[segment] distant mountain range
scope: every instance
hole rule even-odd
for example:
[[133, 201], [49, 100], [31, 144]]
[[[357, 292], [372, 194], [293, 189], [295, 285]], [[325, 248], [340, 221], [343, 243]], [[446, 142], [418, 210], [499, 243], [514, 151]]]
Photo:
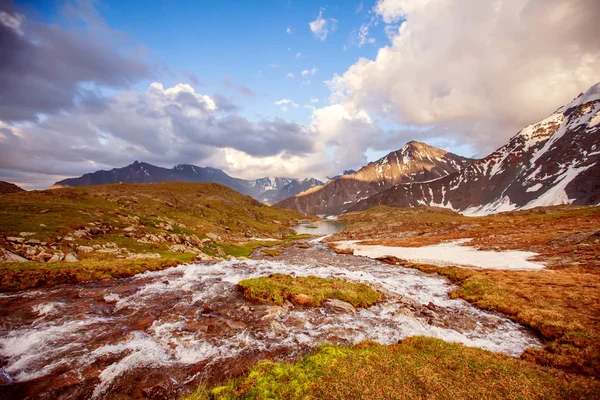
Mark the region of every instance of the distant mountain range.
[[483, 159], [469, 160], [417, 142], [410, 142], [400, 150], [364, 167], [356, 173], [341, 177], [277, 203], [278, 207], [294, 209], [306, 214], [337, 214], [347, 211], [365, 210], [376, 205], [411, 207], [423, 205], [449, 208], [467, 215], [483, 215], [512, 210], [563, 204], [600, 205], [600, 108], [600, 82], [543, 120], [525, 128], [509, 140], [507, 144]]
[[361, 201], [398, 184], [431, 180], [453, 173], [468, 165], [472, 160], [445, 151], [420, 142], [411, 141], [400, 149], [391, 153], [380, 159], [365, 166], [356, 172], [346, 174], [330, 180], [322, 186], [315, 187], [295, 196], [276, 203], [277, 207], [293, 209], [305, 214], [318, 215], [335, 215], [345, 212]]
[[156, 166], [146, 163], [137, 161], [127, 166], [106, 171], [102, 170], [86, 174], [80, 177], [66, 179], [55, 183], [51, 188], [71, 187], [118, 183], [156, 183], [177, 181], [188, 182], [211, 182], [223, 184], [243, 194], [248, 195], [264, 203], [270, 204], [322, 184], [319, 180], [312, 178], [301, 180], [291, 178], [267, 177], [254, 180], [247, 180], [231, 177], [222, 170], [208, 167], [202, 167], [186, 164], [178, 165], [170, 169]]

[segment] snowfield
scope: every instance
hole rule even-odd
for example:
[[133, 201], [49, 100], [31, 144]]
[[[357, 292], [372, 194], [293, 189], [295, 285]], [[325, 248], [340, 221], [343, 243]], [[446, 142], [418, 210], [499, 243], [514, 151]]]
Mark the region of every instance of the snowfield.
[[462, 239], [435, 245], [416, 247], [397, 247], [378, 245], [360, 245], [361, 240], [355, 240], [334, 242], [337, 249], [344, 250], [353, 250], [355, 255], [376, 258], [387, 256], [391, 256], [411, 262], [429, 264], [440, 266], [453, 266], [501, 270], [536, 271], [544, 269], [546, 264], [528, 261], [538, 253], [522, 251], [483, 251], [471, 246], [462, 245], [472, 239]]

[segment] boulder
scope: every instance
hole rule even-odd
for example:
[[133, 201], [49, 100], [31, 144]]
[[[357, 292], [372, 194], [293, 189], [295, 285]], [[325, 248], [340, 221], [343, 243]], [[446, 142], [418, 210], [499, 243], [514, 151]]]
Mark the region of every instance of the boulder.
[[25, 243], [29, 245], [38, 245], [42, 243], [40, 240], [36, 239], [30, 239], [25, 242]]
[[77, 252], [80, 253], [90, 253], [94, 251], [93, 247], [89, 246], [78, 246], [77, 248]]
[[64, 261], [67, 262], [79, 262], [79, 260], [76, 254], [74, 253], [69, 253], [64, 257]]
[[80, 229], [73, 232], [73, 236], [78, 237], [76, 238], [88, 239], [90, 238], [88, 233], [87, 231], [83, 229]]
[[5, 249], [1, 248], [0, 249], [0, 262], [28, 262], [29, 260], [25, 258], [15, 254]]
[[35, 232], [20, 232], [19, 236], [20, 235], [22, 237], [26, 237], [35, 235]]
[[329, 299], [323, 303], [323, 306], [330, 309], [334, 312], [339, 313], [356, 313], [356, 309], [349, 303], [336, 299]]
[[65, 255], [58, 253], [56, 253], [52, 255], [52, 257], [46, 262], [58, 262], [63, 260], [64, 256]]
[[136, 227], [132, 225], [133, 226], [131, 226], [124, 228], [123, 227], [123, 231], [128, 232], [134, 232], [136, 231]]
[[6, 241], [16, 243], [22, 243], [25, 239], [21, 237], [12, 237], [10, 236], [6, 238]]
[[210, 240], [218, 241], [220, 240], [220, 236], [214, 233], [208, 232], [210, 233], [206, 233], [207, 238], [212, 239]]

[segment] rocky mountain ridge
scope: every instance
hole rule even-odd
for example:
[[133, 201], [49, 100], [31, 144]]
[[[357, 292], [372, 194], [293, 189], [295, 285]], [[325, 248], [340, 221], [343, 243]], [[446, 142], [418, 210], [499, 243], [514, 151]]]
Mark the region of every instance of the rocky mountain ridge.
[[600, 112], [600, 82], [540, 122], [530, 125], [511, 138], [508, 143], [483, 159], [475, 161], [460, 171], [430, 182], [400, 184], [362, 200], [352, 207], [351, 211], [364, 210], [379, 204], [401, 207], [425, 205], [444, 207], [469, 215], [485, 215], [493, 213], [551, 205], [568, 204], [596, 205], [600, 203]]
[[345, 212], [358, 202], [397, 184], [430, 180], [453, 173], [469, 164], [472, 160], [448, 152], [428, 145], [421, 142], [411, 141], [398, 150], [390, 153], [384, 157], [363, 167], [357, 172], [344, 175], [329, 181], [322, 186], [312, 188], [295, 196], [276, 203], [277, 207], [292, 209], [305, 214], [316, 215], [335, 215]]

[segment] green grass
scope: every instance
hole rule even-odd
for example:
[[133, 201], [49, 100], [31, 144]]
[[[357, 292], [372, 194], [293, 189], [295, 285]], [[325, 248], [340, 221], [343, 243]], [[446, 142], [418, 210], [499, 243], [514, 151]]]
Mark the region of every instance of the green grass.
[[70, 244], [91, 246], [113, 241], [120, 247], [135, 253], [158, 253], [162, 258], [137, 261], [117, 259], [115, 255], [81, 255], [81, 261], [76, 265], [60, 262], [51, 265], [35, 262], [23, 264], [0, 264], [1, 283], [0, 290], [12, 290], [75, 281], [125, 276], [193, 260], [194, 255], [177, 253], [168, 250], [171, 243], [139, 243], [136, 238], [128, 238], [122, 229], [136, 224], [141, 235], [145, 233], [157, 233], [161, 230], [154, 226], [162, 223], [172, 225], [169, 234], [194, 235], [204, 239], [208, 233], [215, 233], [222, 238], [216, 243], [212, 242], [201, 249], [207, 254], [216, 255], [217, 247], [221, 247], [225, 254], [236, 256], [249, 256], [253, 249], [260, 246], [271, 246], [281, 242], [254, 242], [240, 245], [249, 235], [275, 239], [292, 238], [294, 231], [290, 227], [305, 217], [295, 212], [270, 207], [221, 185], [210, 183], [169, 182], [158, 184], [120, 184], [13, 193], [0, 196], [0, 234], [6, 236], [18, 236], [20, 232], [35, 232], [29, 239], [37, 239], [56, 246], [65, 253], [73, 251], [68, 242], [57, 240], [91, 223], [108, 227], [108, 232], [89, 239], [77, 239]]
[[235, 257], [250, 257], [253, 251], [261, 247], [271, 247], [276, 246], [284, 242], [282, 241], [262, 241], [258, 240], [242, 244], [228, 244], [224, 243], [218, 245], [226, 254]]
[[238, 287], [243, 291], [245, 298], [251, 301], [262, 303], [272, 303], [281, 305], [287, 300], [296, 304], [312, 306], [319, 306], [328, 299], [338, 299], [349, 303], [356, 307], [368, 307], [383, 299], [383, 294], [365, 284], [350, 282], [339, 279], [327, 279], [310, 276], [306, 277], [294, 277], [282, 274], [274, 274], [269, 276], [243, 280], [238, 283]]
[[[364, 343], [351, 347], [325, 345], [313, 354], [295, 363], [262, 362], [252, 367], [248, 373], [210, 391], [210, 397], [216, 399], [401, 399], [587, 399], [600, 396], [599, 382], [576, 376], [564, 377], [552, 370], [501, 354], [425, 337], [411, 337], [396, 345], [385, 346], [371, 343]], [[207, 397], [189, 397], [188, 400], [199, 400]]]

